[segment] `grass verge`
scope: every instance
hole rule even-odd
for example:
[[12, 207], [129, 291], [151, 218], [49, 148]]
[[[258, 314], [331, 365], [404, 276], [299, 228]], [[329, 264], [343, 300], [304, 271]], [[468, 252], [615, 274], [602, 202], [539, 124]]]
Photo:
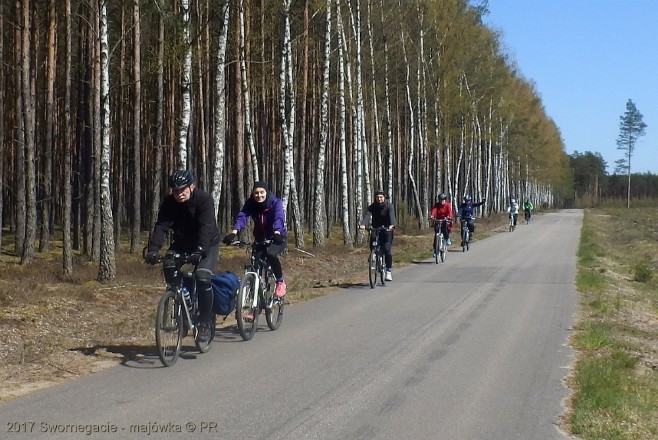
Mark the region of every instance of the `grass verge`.
[[573, 391], [570, 401], [570, 410], [565, 420], [567, 430], [583, 439], [625, 440], [630, 439], [658, 439], [658, 327], [658, 284], [654, 275], [658, 266], [658, 209], [627, 210], [616, 208], [586, 210], [578, 256], [577, 288], [581, 295], [581, 313], [577, 320], [572, 343], [577, 352], [577, 359], [569, 384]]

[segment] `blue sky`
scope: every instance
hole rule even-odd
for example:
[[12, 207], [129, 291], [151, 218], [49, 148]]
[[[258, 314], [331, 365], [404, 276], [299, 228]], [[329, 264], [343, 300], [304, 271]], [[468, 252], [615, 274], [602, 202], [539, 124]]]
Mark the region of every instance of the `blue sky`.
[[502, 32], [502, 47], [515, 61], [524, 77], [532, 83], [542, 100], [546, 113], [559, 127], [567, 154], [586, 151], [599, 152], [608, 165], [608, 173], [613, 174], [615, 161], [623, 157], [623, 151], [617, 149], [620, 117], [625, 113], [628, 99], [633, 100], [647, 125], [646, 134], [637, 141], [631, 164], [631, 172], [658, 174], [658, 0], [488, 0], [489, 15], [484, 17], [485, 25]]

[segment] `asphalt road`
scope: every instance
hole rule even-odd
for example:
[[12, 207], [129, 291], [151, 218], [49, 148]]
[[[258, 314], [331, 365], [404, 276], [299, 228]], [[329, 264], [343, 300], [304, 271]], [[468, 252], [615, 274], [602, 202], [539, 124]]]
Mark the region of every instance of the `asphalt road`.
[[254, 340], [244, 343], [232, 329], [220, 330], [211, 352], [197, 356], [190, 338], [183, 341], [188, 350], [174, 367], [163, 368], [154, 355], [0, 404], [0, 439], [138, 439], [323, 439], [548, 440], [565, 438], [555, 426], [567, 393], [564, 383], [573, 354], [566, 344], [577, 302], [574, 286], [576, 254], [583, 212], [574, 210], [535, 216], [534, 223], [475, 242], [468, 253], [453, 245], [446, 262], [437, 265], [431, 259], [394, 271], [394, 280], [384, 288], [369, 289], [364, 261], [364, 285], [349, 286], [324, 297], [288, 307], [279, 331], [267, 331], [264, 318]]

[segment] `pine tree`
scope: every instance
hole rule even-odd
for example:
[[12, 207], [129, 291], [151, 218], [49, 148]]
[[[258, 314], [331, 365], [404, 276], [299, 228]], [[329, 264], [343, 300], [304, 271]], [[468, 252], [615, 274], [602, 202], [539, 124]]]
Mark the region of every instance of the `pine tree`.
[[637, 139], [645, 134], [646, 125], [643, 121], [643, 116], [638, 110], [634, 102], [629, 99], [626, 104], [626, 112], [620, 118], [620, 133], [617, 139], [617, 143], [618, 149], [624, 151], [624, 158], [616, 161], [616, 171], [625, 172], [628, 176], [627, 199], [627, 208], [630, 208], [631, 161]]

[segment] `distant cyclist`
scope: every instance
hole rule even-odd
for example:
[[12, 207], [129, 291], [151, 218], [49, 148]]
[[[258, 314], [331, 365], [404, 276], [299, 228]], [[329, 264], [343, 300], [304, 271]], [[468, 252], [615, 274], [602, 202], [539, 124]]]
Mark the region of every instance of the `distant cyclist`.
[[[433, 249], [433, 253], [436, 248], [436, 242], [437, 238], [436, 233], [440, 231], [446, 239], [446, 244], [447, 246], [451, 244], [449, 236], [452, 229], [452, 224], [453, 212], [451, 204], [447, 199], [447, 195], [444, 193], [439, 194], [439, 201], [432, 206], [430, 212], [430, 219], [434, 220], [435, 235]], [[438, 222], [441, 220], [446, 220], [442, 222]]]
[[[468, 227], [469, 233], [469, 240], [471, 239], [475, 229], [473, 209], [482, 205], [486, 202], [486, 199], [482, 199], [482, 201], [475, 203], [472, 201], [472, 197], [470, 195], [466, 195], [463, 199], [463, 203], [460, 205], [457, 217], [461, 218], [461, 221], [466, 222]], [[465, 245], [462, 242], [461, 246]]]
[[[368, 206], [365, 212], [359, 228], [364, 230], [369, 223], [372, 228], [384, 227], [386, 229], [379, 232], [378, 242], [383, 246], [386, 268], [386, 273], [385, 277], [386, 281], [392, 281], [392, 267], [393, 259], [391, 250], [393, 239], [393, 232], [396, 222], [394, 208], [392, 204], [386, 201], [385, 193], [380, 190], [374, 193], [375, 201]], [[372, 249], [372, 240], [378, 238], [371, 235], [370, 249]]]
[[510, 218], [513, 218], [513, 227], [516, 228], [519, 209], [519, 205], [517, 201], [513, 198], [511, 198], [510, 201], [508, 208], [507, 206], [507, 211], [509, 214]]
[[523, 205], [523, 209], [525, 214], [525, 219], [528, 223], [529, 222], [531, 218], [531, 213], [534, 208], [533, 204], [530, 200], [526, 200]]

